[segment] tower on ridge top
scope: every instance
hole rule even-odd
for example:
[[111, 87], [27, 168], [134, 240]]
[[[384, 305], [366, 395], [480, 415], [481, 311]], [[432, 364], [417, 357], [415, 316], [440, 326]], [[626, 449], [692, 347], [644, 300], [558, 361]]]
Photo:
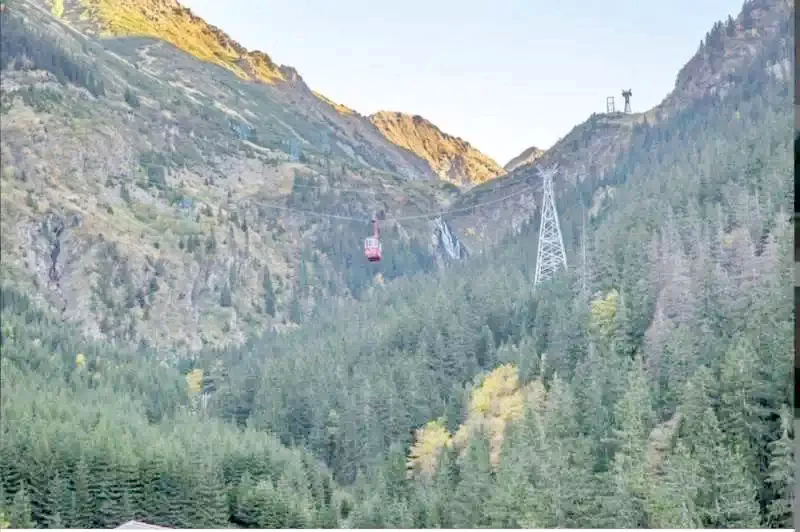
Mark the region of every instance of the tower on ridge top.
[[627, 113], [631, 113], [630, 100], [630, 99], [632, 95], [632, 91], [633, 90], [630, 89], [626, 90], [622, 90], [622, 95], [624, 99], [625, 102], [624, 107], [624, 112]]
[[607, 113], [614, 113], [615, 111], [615, 106], [614, 97], [612, 96], [608, 96], [607, 99]]

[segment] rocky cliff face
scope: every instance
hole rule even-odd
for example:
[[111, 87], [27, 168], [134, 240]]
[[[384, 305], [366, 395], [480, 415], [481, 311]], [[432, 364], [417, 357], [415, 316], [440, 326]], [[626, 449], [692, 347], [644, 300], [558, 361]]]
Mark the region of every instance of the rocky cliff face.
[[497, 163], [471, 146], [468, 142], [443, 132], [436, 126], [420, 116], [394, 112], [380, 112], [370, 116], [372, 122], [384, 136], [394, 143], [418, 155], [428, 163], [440, 179], [465, 187], [486, 182], [506, 173]]
[[513, 158], [503, 167], [506, 172], [511, 172], [520, 167], [533, 164], [546, 152], [532, 145], [517, 156]]
[[437, 217], [433, 222], [432, 241], [433, 248], [437, 251], [437, 258], [445, 263], [463, 260], [468, 257], [468, 250], [455, 235], [447, 223], [441, 217]]
[[663, 119], [696, 101], [704, 99], [724, 99], [731, 87], [742, 81], [741, 73], [760, 54], [767, 50], [767, 61], [762, 67], [772, 75], [788, 80], [792, 74], [790, 61], [777, 55], [784, 42], [792, 37], [791, 21], [793, 5], [792, 0], [746, 0], [738, 17], [717, 22], [706, 35], [697, 52], [678, 73], [674, 89], [654, 111], [656, 116]]

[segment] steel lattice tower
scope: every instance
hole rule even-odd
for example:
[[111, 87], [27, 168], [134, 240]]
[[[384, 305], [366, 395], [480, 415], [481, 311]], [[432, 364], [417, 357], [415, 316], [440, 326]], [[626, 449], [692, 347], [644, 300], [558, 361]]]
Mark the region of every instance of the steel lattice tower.
[[630, 99], [632, 95], [632, 91], [633, 90], [630, 89], [626, 90], [622, 90], [622, 95], [624, 99], [625, 104], [624, 107], [624, 112], [627, 113], [631, 113]]
[[542, 282], [551, 280], [561, 267], [566, 271], [567, 265], [565, 251], [556, 209], [553, 191], [553, 178], [557, 172], [557, 166], [552, 166], [539, 172], [543, 179], [543, 195], [541, 217], [534, 283], [534, 289]]

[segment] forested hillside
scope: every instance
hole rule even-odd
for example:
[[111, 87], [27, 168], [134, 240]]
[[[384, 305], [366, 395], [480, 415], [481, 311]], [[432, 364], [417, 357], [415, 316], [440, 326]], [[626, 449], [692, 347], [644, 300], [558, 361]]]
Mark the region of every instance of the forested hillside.
[[[110, 526], [132, 518], [174, 527], [512, 527], [789, 528], [794, 464], [790, 393], [793, 328], [790, 142], [792, 138], [790, 81], [763, 66], [770, 60], [792, 57], [787, 19], [785, 38], [774, 39], [739, 72], [723, 99], [698, 100], [666, 119], [632, 128], [631, 147], [608, 172], [565, 187], [557, 202], [571, 268], [553, 282], [533, 291], [537, 225], [530, 222], [487, 253], [436, 272], [424, 272], [364, 291], [361, 302], [330, 301], [293, 333], [264, 333], [239, 347], [201, 350], [194, 358], [172, 362], [168, 352], [91, 343], [57, 319], [38, 310], [15, 288], [2, 291], [1, 365], [0, 518], [13, 526]], [[599, 207], [592, 191], [601, 186], [614, 190]]]
[[[361, 262], [361, 248], [373, 212], [398, 217], [445, 209], [459, 189], [437, 179], [425, 161], [385, 139], [368, 119], [342, 111], [319, 99], [299, 77], [260, 83], [196, 58], [169, 43], [175, 41], [194, 53], [218, 49], [220, 34], [169, 0], [91, 2], [103, 9], [84, 12], [81, 0], [66, 0], [62, 19], [42, 8], [49, 0], [15, 0], [0, 16], [0, 71], [0, 144], [3, 271], [92, 339], [150, 344], [167, 350], [192, 351], [211, 346], [241, 343], [254, 330], [293, 328], [304, 321], [317, 301], [333, 297], [357, 298], [369, 287], [414, 271], [431, 271], [446, 253], [432, 238], [439, 228], [424, 218], [385, 226], [387, 260], [374, 265]], [[96, 38], [76, 30], [104, 17], [138, 26], [137, 37]], [[347, 217], [346, 221], [308, 215], [304, 211]], [[248, 55], [246, 66], [265, 57]], [[161, 32], [167, 41], [151, 38]]]

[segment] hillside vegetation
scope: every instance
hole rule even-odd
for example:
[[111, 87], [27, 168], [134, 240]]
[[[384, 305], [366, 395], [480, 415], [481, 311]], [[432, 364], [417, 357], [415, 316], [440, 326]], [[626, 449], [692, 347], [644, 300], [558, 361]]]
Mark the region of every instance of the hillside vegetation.
[[68, 21], [86, 32], [106, 36], [150, 37], [164, 40], [197, 58], [223, 67], [245, 79], [252, 79], [271, 84], [285, 79], [279, 67], [266, 54], [258, 51], [250, 52], [218, 28], [198, 17], [174, 0], [60, 0], [53, 3], [52, 12], [58, 18]]
[[[657, 107], [641, 113], [594, 114], [571, 130], [533, 164], [520, 166], [506, 175], [476, 187], [459, 200], [459, 204], [467, 205], [513, 197], [496, 208], [476, 209], [475, 213], [452, 219], [453, 228], [466, 245], [474, 249], [483, 249], [510, 233], [518, 232], [521, 226], [537, 216], [537, 194], [529, 194], [529, 186], [540, 187], [537, 167], [558, 163], [561, 168], [560, 177], [555, 183], [557, 196], [578, 183], [585, 198], [592, 198], [595, 212], [613, 199], [613, 183], [620, 174], [628, 171], [624, 163], [631, 153], [645, 149], [661, 139], [649, 139], [645, 136], [633, 135], [635, 128], [648, 128], [698, 104], [711, 107], [729, 105], [731, 96], [744, 85], [757, 92], [766, 77], [785, 83], [791, 78], [791, 62], [784, 53], [793, 35], [791, 20], [792, 0], [746, 0], [739, 15], [713, 24], [695, 53], [677, 74], [675, 87]], [[668, 135], [681, 133], [668, 129]], [[565, 199], [565, 206], [574, 205]]]
[[[360, 260], [362, 240], [371, 230], [369, 219], [375, 211], [383, 218], [443, 210], [458, 192], [436, 179], [425, 161], [385, 140], [366, 118], [342, 114], [317, 98], [301, 81], [261, 84], [243, 80], [224, 70], [200, 62], [162, 41], [140, 38], [94, 40], [63, 25], [35, 3], [19, 0], [2, 15], [2, 157], [4, 272], [35, 292], [38, 297], [91, 338], [145, 343], [187, 352], [211, 345], [241, 343], [252, 330], [293, 328], [309, 316], [317, 302], [328, 297], [351, 298], [397, 276], [434, 269], [446, 253], [432, 238], [442, 225], [421, 220], [404, 223], [386, 222], [386, 235], [403, 235], [387, 243], [387, 260], [373, 267]], [[63, 18], [80, 25], [76, 4], [66, 3]], [[351, 218], [345, 221], [298, 215], [296, 210]], [[120, 3], [139, 11], [150, 4]]]
[[[731, 66], [724, 96], [694, 99], [653, 121], [639, 117], [595, 117], [592, 122], [625, 129], [626, 143], [603, 169], [558, 182], [557, 201], [570, 269], [533, 292], [537, 227], [535, 217], [520, 218], [492, 237], [493, 250], [439, 269], [395, 227], [384, 250], [416, 264], [387, 283], [366, 283], [363, 273], [348, 278], [361, 300], [325, 297], [298, 328], [281, 332], [260, 328], [241, 345], [207, 346], [181, 358], [112, 333], [113, 342], [93, 341], [55, 312], [39, 310], [37, 289], [5, 276], [0, 309], [0, 406], [0, 520], [16, 527], [109, 527], [133, 518], [172, 527], [513, 528], [789, 528], [793, 498], [793, 437], [790, 390], [793, 337], [791, 197], [791, 83], [771, 67], [791, 57], [789, 14], [781, 0], [748, 1], [738, 21], [771, 8], [781, 32], [762, 32], [756, 54]], [[354, 265], [344, 237], [320, 255], [304, 255], [302, 284], [309, 294], [324, 285], [327, 264]], [[345, 200], [295, 186], [287, 205], [327, 205], [355, 215]], [[59, 90], [93, 94], [111, 90], [66, 67]], [[15, 97], [28, 103], [10, 112], [16, 127], [38, 102], [47, 110], [51, 100], [21, 84]], [[460, 205], [519, 186], [509, 178], [473, 190]], [[122, 258], [108, 259], [110, 288], [125, 286]], [[4, 173], [5, 183], [30, 183], [35, 166]], [[72, 219], [40, 227], [45, 235], [63, 235]], [[20, 233], [3, 215], [3, 245]], [[45, 116], [40, 135], [49, 135], [56, 112]], [[535, 184], [533, 169], [519, 170], [517, 179]], [[571, 166], [557, 151], [542, 159], [561, 160], [568, 177]], [[19, 191], [15, 207], [33, 209]], [[33, 83], [15, 71], [12, 83]], [[337, 233], [334, 224], [312, 226]], [[276, 225], [258, 234], [278, 235]]]
[[433, 170], [441, 179], [458, 185], [465, 186], [483, 183], [504, 174], [504, 170], [494, 161], [471, 146], [468, 142], [443, 132], [433, 124], [418, 115], [413, 116], [401, 113], [383, 111], [370, 116], [370, 119], [384, 136], [394, 143], [418, 155], [428, 162]]

